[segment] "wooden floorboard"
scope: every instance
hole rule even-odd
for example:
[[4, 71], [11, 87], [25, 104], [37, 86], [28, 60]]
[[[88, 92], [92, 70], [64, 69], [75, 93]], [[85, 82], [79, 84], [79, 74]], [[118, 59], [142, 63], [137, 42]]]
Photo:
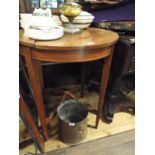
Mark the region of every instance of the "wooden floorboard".
[[[89, 142], [100, 140], [105, 138], [109, 138], [108, 139], [112, 136], [114, 138], [113, 136], [124, 133], [135, 129], [135, 116], [128, 113], [123, 112], [119, 112], [114, 115], [114, 117], [113, 122], [109, 124], [105, 122], [100, 119], [98, 128], [96, 129], [90, 127], [86, 128], [88, 129], [87, 137], [84, 140], [80, 142], [80, 147], [82, 147]], [[69, 153], [72, 155], [79, 155], [77, 154], [72, 154], [70, 153], [74, 147], [71, 145], [66, 144], [61, 141], [59, 137], [58, 126], [57, 116], [53, 117], [50, 124], [49, 132], [49, 138], [47, 142], [45, 142], [45, 152], [47, 153], [52, 151], [58, 151], [58, 154], [57, 152], [53, 155], [69, 155]], [[97, 108], [98, 100], [98, 93], [94, 92], [95, 91], [89, 92], [85, 91], [84, 96], [84, 98], [78, 100], [82, 103], [87, 104], [90, 109], [95, 109]], [[28, 152], [34, 153], [35, 151], [34, 146], [33, 144], [21, 149], [20, 150], [20, 155], [27, 155]], [[53, 96], [48, 97], [50, 102], [46, 102], [46, 107], [48, 107], [52, 109], [53, 105], [54, 104], [52, 103], [59, 104], [59, 100], [60, 98]], [[88, 125], [92, 126], [96, 125], [95, 124], [96, 115], [89, 113], [88, 116]], [[104, 153], [105, 146], [109, 145], [114, 141], [112, 140], [111, 139], [112, 142], [108, 143], [108, 141], [104, 141], [104, 146], [100, 146], [101, 148], [97, 150], [103, 150], [100, 152]], [[124, 139], [124, 147], [127, 147], [125, 143], [128, 143], [129, 136], [125, 136]], [[80, 92], [76, 92], [79, 93], [74, 96], [80, 96]], [[95, 143], [93, 147], [95, 150], [96, 146], [96, 144]], [[116, 139], [115, 138], [114, 142], [118, 140]], [[117, 145], [119, 145], [119, 142], [117, 142]], [[64, 152], [64, 149], [68, 150]], [[106, 154], [108, 155], [112, 155], [112, 153], [110, 154]], [[130, 143], [127, 145], [130, 146]], [[97, 155], [95, 154], [90, 154], [93, 155]], [[78, 148], [78, 147], [79, 146], [75, 147]], [[105, 149], [108, 150], [108, 148]], [[90, 150], [85, 150], [88, 151]]]
[[66, 148], [57, 151], [53, 151], [51, 152], [45, 154], [47, 155], [134, 155], [135, 153], [135, 141], [134, 143], [135, 135], [134, 130], [130, 131], [103, 138], [102, 138], [85, 143], [75, 146]]
[[[132, 114], [122, 113], [117, 113], [115, 116], [114, 121], [110, 124], [105, 123], [100, 120], [100, 123], [98, 129], [96, 129], [88, 127], [88, 132], [87, 137], [79, 144], [84, 144], [90, 141], [95, 140], [102, 138], [112, 137], [116, 135], [116, 134], [120, 134], [134, 129], [135, 128], [134, 124], [135, 126], [134, 116], [130, 115]], [[45, 143], [45, 149], [46, 153], [51, 151], [58, 150], [65, 148], [71, 147], [71, 145], [68, 145], [62, 142], [59, 138], [57, 133], [46, 142]], [[20, 150], [20, 155], [27, 155], [27, 151], [28, 152], [34, 153], [35, 152], [34, 145], [29, 145], [30, 146], [26, 147], [25, 148]], [[90, 114], [88, 118], [88, 124], [90, 124], [90, 125], [94, 124], [95, 116], [96, 115]], [[125, 137], [124, 139], [126, 139]], [[106, 143], [105, 141], [104, 143]]]

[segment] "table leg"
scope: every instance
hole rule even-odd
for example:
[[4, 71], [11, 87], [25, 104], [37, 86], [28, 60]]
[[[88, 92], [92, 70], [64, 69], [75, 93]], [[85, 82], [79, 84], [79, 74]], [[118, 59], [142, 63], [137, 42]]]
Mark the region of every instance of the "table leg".
[[21, 95], [20, 93], [19, 104], [19, 108], [20, 116], [25, 124], [34, 141], [38, 146], [41, 152], [44, 152], [44, 142], [42, 138], [36, 125], [35, 124], [31, 114], [22, 96]]
[[45, 109], [43, 101], [42, 90], [40, 75], [38, 69], [37, 71], [39, 64], [38, 64], [39, 62], [37, 61], [32, 59], [31, 56], [31, 52], [32, 52], [28, 47], [24, 47], [23, 49], [25, 54], [25, 58], [27, 66], [29, 76], [31, 85], [32, 87], [33, 92], [36, 105], [38, 113], [40, 120], [43, 133], [45, 139], [47, 140], [48, 138], [47, 128], [46, 119]]
[[104, 58], [104, 62], [102, 72], [101, 82], [100, 86], [99, 99], [98, 107], [97, 111], [96, 122], [95, 126], [97, 129], [99, 121], [99, 120], [101, 116], [102, 110], [102, 108], [104, 104], [104, 100], [107, 86], [108, 82], [109, 75], [111, 66], [112, 59], [113, 53], [113, 49], [112, 47], [112, 51], [111, 55], [107, 56], [109, 57]]
[[42, 89], [43, 88], [44, 88], [43, 74], [42, 70], [42, 66], [40, 61], [38, 61], [38, 63], [36, 65], [38, 73], [40, 80]]

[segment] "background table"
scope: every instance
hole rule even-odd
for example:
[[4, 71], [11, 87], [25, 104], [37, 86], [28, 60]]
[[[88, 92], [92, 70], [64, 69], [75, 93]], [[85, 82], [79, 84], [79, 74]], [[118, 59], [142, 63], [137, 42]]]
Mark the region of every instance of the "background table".
[[32, 88], [35, 101], [42, 128], [44, 136], [46, 140], [48, 139], [47, 126], [48, 121], [46, 117], [44, 104], [42, 92], [42, 89], [44, 86], [42, 74], [41, 61], [47, 62], [64, 63], [75, 63], [80, 62], [82, 63], [96, 60], [104, 58], [104, 66], [102, 70], [101, 82], [100, 86], [99, 99], [98, 108], [96, 114], [97, 114], [95, 126], [96, 128], [98, 127], [99, 119], [101, 115], [102, 109], [104, 103], [104, 99], [108, 81], [109, 73], [111, 65], [112, 58], [114, 46], [118, 40], [119, 36], [114, 32], [102, 29], [94, 28], [89, 28], [78, 33], [74, 34], [66, 34], [61, 38], [56, 40], [48, 41], [39, 41], [30, 39], [24, 35], [24, 31], [20, 30], [19, 34], [20, 54], [24, 56], [26, 61], [29, 77]]

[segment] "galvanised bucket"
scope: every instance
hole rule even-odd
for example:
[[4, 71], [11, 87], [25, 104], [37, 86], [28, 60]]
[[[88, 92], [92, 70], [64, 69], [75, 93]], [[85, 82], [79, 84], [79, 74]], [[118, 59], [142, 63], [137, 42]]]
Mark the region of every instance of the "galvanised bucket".
[[86, 137], [87, 133], [87, 119], [88, 111], [87, 107], [83, 104], [75, 100], [71, 99], [61, 103], [57, 110], [57, 112], [59, 120], [59, 132], [61, 140], [66, 143], [77, 143], [84, 139]]

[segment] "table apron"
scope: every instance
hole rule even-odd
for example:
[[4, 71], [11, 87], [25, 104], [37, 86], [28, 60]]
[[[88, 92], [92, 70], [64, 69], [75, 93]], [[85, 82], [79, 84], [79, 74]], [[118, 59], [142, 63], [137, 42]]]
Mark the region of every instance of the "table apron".
[[[94, 49], [84, 50], [66, 51], [65, 50], [61, 51], [45, 50], [40, 50], [32, 48], [30, 49], [31, 53], [32, 60], [33, 59], [41, 61], [52, 62], [60, 63], [58, 62], [64, 63], [68, 63], [85, 62], [92, 61], [107, 57], [107, 56], [111, 55], [113, 48], [113, 46], [111, 46], [107, 47]], [[20, 46], [20, 50], [19, 50], [21, 55], [25, 55], [23, 51], [23, 46]]]

